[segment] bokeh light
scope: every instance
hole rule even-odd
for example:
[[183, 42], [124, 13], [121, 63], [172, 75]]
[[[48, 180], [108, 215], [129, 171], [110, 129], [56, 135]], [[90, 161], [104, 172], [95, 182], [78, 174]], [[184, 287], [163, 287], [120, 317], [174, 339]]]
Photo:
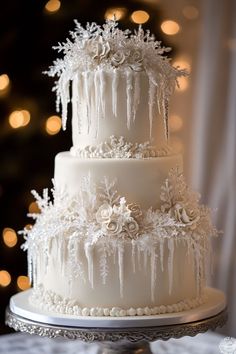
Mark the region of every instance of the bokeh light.
[[183, 142], [180, 138], [176, 137], [172, 137], [170, 142], [171, 146], [175, 153], [183, 153], [184, 151], [184, 146]]
[[58, 11], [60, 9], [61, 3], [59, 0], [50, 0], [46, 3], [45, 8], [45, 10], [49, 13], [54, 13]]
[[34, 202], [31, 202], [28, 208], [29, 212], [30, 213], [34, 214], [35, 213], [40, 213], [40, 210], [36, 201], [32, 201]]
[[0, 93], [5, 92], [9, 86], [10, 82], [10, 80], [7, 74], [4, 74], [0, 75]]
[[186, 5], [183, 9], [182, 12], [185, 18], [190, 19], [188, 20], [193, 20], [197, 18], [199, 15], [199, 10], [194, 6], [190, 5]]
[[116, 20], [121, 20], [126, 14], [127, 13], [127, 9], [122, 7], [118, 7], [120, 8], [108, 8], [105, 13], [104, 18], [110, 20], [114, 20], [114, 15]]
[[131, 15], [131, 20], [135, 23], [139, 24], [143, 24], [147, 22], [148, 21], [150, 16], [149, 15], [146, 11], [140, 10], [136, 10], [138, 11], [134, 11]]
[[178, 78], [179, 87], [178, 87], [175, 89], [179, 92], [182, 92], [187, 90], [189, 86], [189, 81], [188, 77], [183, 77], [185, 76]]
[[169, 35], [173, 35], [177, 34], [180, 30], [180, 26], [176, 21], [170, 20], [165, 20], [167, 21], [163, 21], [161, 25], [161, 29], [164, 34]]
[[46, 121], [45, 127], [46, 131], [49, 135], [54, 135], [58, 133], [61, 129], [61, 118], [57, 116], [50, 116]]
[[0, 286], [5, 287], [7, 287], [11, 282], [11, 276], [8, 271], [4, 270], [0, 270]]
[[172, 132], [176, 132], [181, 130], [183, 126], [183, 120], [180, 116], [176, 115], [171, 115], [169, 119], [169, 123], [170, 131]]
[[176, 67], [179, 66], [181, 70], [182, 69], [186, 69], [189, 74], [191, 71], [191, 66], [190, 62], [187, 58], [183, 57], [179, 57], [174, 60], [172, 65]]
[[30, 115], [29, 111], [25, 110], [16, 110], [11, 113], [9, 117], [9, 123], [11, 127], [15, 129], [23, 127], [29, 124], [30, 120]]
[[30, 288], [30, 282], [28, 276], [20, 275], [22, 276], [18, 276], [17, 281], [17, 285], [20, 290], [26, 290]]
[[4, 228], [3, 231], [2, 235], [3, 239], [4, 242], [6, 246], [12, 248], [10, 247], [14, 247], [17, 243], [17, 235], [15, 231], [13, 229], [9, 228]]

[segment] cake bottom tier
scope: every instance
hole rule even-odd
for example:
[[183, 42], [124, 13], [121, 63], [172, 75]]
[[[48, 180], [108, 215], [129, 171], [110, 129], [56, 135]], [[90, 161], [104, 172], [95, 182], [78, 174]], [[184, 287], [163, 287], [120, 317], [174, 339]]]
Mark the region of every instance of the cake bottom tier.
[[150, 245], [149, 249], [139, 241], [127, 241], [123, 243], [98, 243], [94, 245], [87, 245], [83, 243], [74, 243], [64, 237], [64, 239], [56, 238], [52, 240], [48, 256], [39, 250], [36, 263], [37, 273], [36, 280], [34, 284], [34, 294], [31, 300], [34, 305], [56, 312], [79, 315], [106, 316], [146, 315], [169, 312], [177, 312], [195, 307], [204, 302], [203, 290], [205, 285], [205, 281], [198, 264], [196, 249], [191, 247], [185, 239], [166, 239], [155, 245]]

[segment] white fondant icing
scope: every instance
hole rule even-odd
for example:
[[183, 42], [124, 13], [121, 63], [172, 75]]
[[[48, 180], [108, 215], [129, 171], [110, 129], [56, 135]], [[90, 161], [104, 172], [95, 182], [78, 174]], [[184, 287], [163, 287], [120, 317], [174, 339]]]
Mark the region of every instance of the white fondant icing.
[[[80, 193], [74, 196], [68, 195], [67, 191], [54, 189], [54, 205], [49, 201], [46, 189], [42, 198], [36, 195], [42, 214], [38, 215], [36, 224], [30, 231], [25, 229], [24, 234], [27, 239], [25, 247], [29, 249], [29, 275], [36, 288], [41, 282], [47, 288], [67, 297], [79, 298], [81, 302], [90, 306], [106, 301], [116, 305], [132, 303], [139, 307], [153, 303], [157, 304], [166, 302], [166, 304], [176, 302], [180, 298], [195, 297], [201, 295], [205, 282], [205, 274], [202, 270], [205, 266], [209, 242], [205, 240], [216, 233], [210, 222], [208, 210], [198, 204], [198, 196], [190, 191], [178, 170], [172, 170], [161, 189], [161, 204], [159, 210], [143, 210], [136, 204], [128, 204], [124, 197], [120, 197], [117, 192], [115, 183], [109, 181], [106, 177], [98, 186], [94, 183], [90, 175], [82, 181], [79, 189]], [[176, 204], [181, 206], [182, 218], [174, 212]], [[107, 292], [114, 292], [109, 300], [101, 296]], [[57, 269], [65, 269], [65, 274], [59, 274], [55, 276]], [[58, 253], [63, 254], [62, 250], [66, 250], [66, 255], [62, 258], [58, 257]], [[190, 220], [187, 215], [197, 215], [200, 217]], [[114, 265], [114, 253], [118, 255]], [[146, 295], [145, 285], [150, 289]], [[141, 289], [144, 284], [145, 294]], [[140, 280], [142, 285], [140, 289]]]
[[51, 291], [44, 290], [43, 286], [39, 285], [33, 292], [30, 298], [30, 301], [33, 306], [37, 306], [38, 308], [58, 313], [67, 314], [78, 316], [85, 316], [100, 317], [107, 316], [115, 317], [138, 316], [147, 316], [154, 315], [177, 312], [180, 312], [184, 310], [189, 310], [195, 308], [199, 306], [207, 301], [207, 297], [203, 294], [201, 297], [197, 297], [192, 299], [186, 299], [175, 304], [155, 306], [156, 307], [132, 308], [124, 309], [120, 307], [105, 308], [101, 307], [81, 308], [78, 300], [74, 300], [74, 304], [66, 299], [64, 299]]

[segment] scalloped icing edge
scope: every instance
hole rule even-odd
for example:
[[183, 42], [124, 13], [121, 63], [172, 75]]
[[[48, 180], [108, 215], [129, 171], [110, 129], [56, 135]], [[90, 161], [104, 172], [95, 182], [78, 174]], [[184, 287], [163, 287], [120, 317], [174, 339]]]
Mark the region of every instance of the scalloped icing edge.
[[71, 300], [64, 298], [57, 294], [52, 291], [45, 291], [42, 284], [36, 287], [38, 288], [34, 288], [31, 296], [29, 300], [31, 305], [38, 308], [52, 312], [63, 314], [78, 316], [105, 317], [116, 317], [139, 316], [147, 316], [181, 312], [190, 310], [195, 308], [205, 303], [208, 299], [205, 294], [192, 299], [186, 299], [171, 305], [162, 305], [151, 307], [144, 307], [124, 309], [120, 307], [105, 308], [101, 307], [80, 307], [76, 300]]

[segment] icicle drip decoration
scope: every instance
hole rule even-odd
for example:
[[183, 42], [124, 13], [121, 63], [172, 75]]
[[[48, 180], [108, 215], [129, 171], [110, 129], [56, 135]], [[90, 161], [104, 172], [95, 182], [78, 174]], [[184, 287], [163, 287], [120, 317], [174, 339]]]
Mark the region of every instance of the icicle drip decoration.
[[[112, 259], [117, 264], [120, 284], [120, 293], [123, 297], [125, 279], [124, 262], [126, 256], [127, 244], [130, 254], [132, 267], [134, 272], [140, 272], [145, 267], [147, 274], [151, 272], [152, 282], [150, 291], [153, 295], [156, 282], [158, 278], [156, 273], [157, 269], [156, 263], [159, 259], [159, 272], [167, 272], [169, 279], [169, 291], [172, 292], [173, 280], [173, 268], [175, 260], [174, 255], [179, 243], [187, 244], [188, 254], [194, 258], [196, 281], [201, 291], [201, 285], [205, 274], [204, 269], [208, 255], [209, 237], [219, 234], [211, 222], [210, 210], [204, 206], [199, 204], [199, 195], [191, 191], [185, 182], [182, 175], [177, 168], [171, 170], [161, 189], [160, 199], [161, 203], [160, 209], [155, 209], [142, 210], [138, 204], [133, 203], [127, 204], [126, 199], [117, 193], [116, 181], [110, 181], [105, 176], [100, 183], [95, 184], [90, 174], [82, 179], [79, 195], [73, 197], [64, 190], [54, 187], [52, 191], [54, 201], [50, 198], [48, 190], [44, 190], [42, 197], [33, 192], [42, 213], [29, 215], [37, 221], [31, 229], [25, 229], [21, 232], [26, 240], [23, 249], [28, 249], [28, 266], [30, 279], [37, 282], [39, 262], [41, 262], [37, 255], [43, 255], [42, 262], [47, 273], [48, 261], [52, 257], [53, 247], [57, 249], [56, 254], [60, 255], [60, 262], [65, 262], [64, 268], [71, 274], [70, 280], [72, 284], [78, 277], [84, 279], [88, 278], [93, 287], [93, 263], [97, 256], [93, 255], [97, 247], [100, 260], [96, 269], [100, 269], [101, 281], [106, 283], [110, 265], [114, 267]], [[89, 272], [84, 266], [84, 257], [89, 262]], [[62, 269], [62, 265], [58, 262], [58, 269]], [[150, 268], [149, 257], [151, 255], [151, 270]], [[167, 266], [165, 260], [168, 259]]]
[[112, 85], [112, 111], [116, 118], [117, 116], [117, 106], [118, 90], [118, 85], [119, 79], [118, 81], [119, 76], [118, 75], [117, 70], [116, 68], [113, 72]]
[[154, 108], [156, 93], [156, 87], [150, 79], [149, 80], [149, 118], [150, 136], [150, 140], [152, 136], [152, 128], [154, 116]]
[[[66, 126], [67, 114], [67, 105], [70, 100], [69, 93], [69, 86], [78, 72], [82, 73], [88, 71], [99, 72], [102, 70], [106, 72], [113, 72], [115, 77], [117, 70], [121, 69], [125, 71], [129, 70], [134, 73], [146, 72], [160, 92], [157, 99], [158, 106], [163, 107], [163, 99], [167, 99], [167, 103], [172, 94], [180, 76], [186, 76], [187, 72], [171, 65], [169, 59], [164, 55], [171, 50], [161, 46], [161, 42], [155, 40], [155, 37], [148, 31], [144, 31], [141, 26], [133, 34], [128, 30], [123, 31], [119, 29], [116, 21], [108, 20], [102, 27], [94, 23], [88, 24], [85, 29], [75, 20], [76, 28], [71, 34], [71, 39], [67, 39], [64, 43], [59, 43], [54, 49], [63, 54], [63, 58], [56, 60], [46, 73], [50, 76], [59, 78], [54, 87], [57, 95], [57, 111], [62, 104], [62, 112], [63, 130]], [[115, 115], [117, 111], [116, 104], [116, 96], [114, 93], [117, 88], [117, 82], [114, 78], [113, 86], [113, 108]], [[165, 115], [162, 119], [166, 119]]]
[[163, 115], [164, 119], [165, 135], [167, 142], [169, 138], [169, 121], [168, 123], [169, 117], [169, 103], [167, 98], [164, 99]]
[[168, 267], [169, 285], [169, 294], [173, 293], [172, 292], [173, 282], [173, 269], [174, 251], [174, 239], [170, 238], [168, 241], [168, 249], [169, 253], [168, 262]]
[[129, 69], [127, 69], [126, 72], [126, 81], [127, 79], [126, 86], [127, 106], [127, 128], [130, 129], [130, 127], [132, 116], [132, 107], [133, 107], [132, 103], [132, 98], [133, 80], [133, 74], [131, 70]]
[[133, 107], [134, 105], [133, 111], [134, 109], [133, 117], [133, 121], [135, 121], [136, 114], [138, 107], [138, 106], [140, 102], [140, 73], [138, 72], [136, 72], [134, 78], [134, 92]]
[[120, 291], [120, 297], [123, 298], [124, 292], [124, 248], [123, 244], [119, 244], [118, 247], [118, 261], [119, 273]]
[[88, 278], [91, 285], [92, 289], [94, 288], [94, 275], [93, 277], [94, 269], [94, 264], [93, 259], [94, 261], [93, 253], [93, 249], [92, 245], [86, 243], [85, 246], [85, 253], [87, 258], [88, 268]]
[[155, 300], [155, 292], [156, 286], [157, 268], [157, 260], [156, 249], [153, 247], [151, 251], [151, 255], [150, 259], [151, 265], [150, 264], [151, 270], [151, 299], [153, 303]]

